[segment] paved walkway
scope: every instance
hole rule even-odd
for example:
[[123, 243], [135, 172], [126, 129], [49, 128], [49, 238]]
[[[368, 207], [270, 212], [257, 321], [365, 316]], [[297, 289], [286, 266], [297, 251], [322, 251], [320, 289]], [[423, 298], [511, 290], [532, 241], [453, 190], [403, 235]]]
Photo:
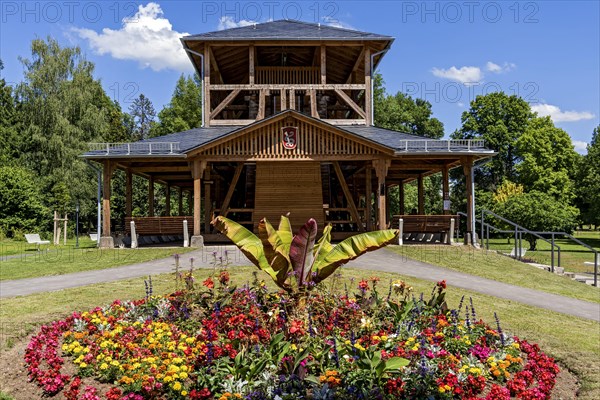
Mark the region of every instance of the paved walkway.
[[[593, 303], [499, 282], [435, 266], [410, 259], [405, 256], [384, 249], [366, 254], [346, 265], [351, 268], [390, 272], [432, 281], [446, 280], [448, 285], [453, 286], [558, 312], [600, 322], [600, 303]], [[54, 276], [8, 281], [0, 281], [0, 298], [5, 298], [59, 290], [103, 282], [109, 282], [164, 273], [173, 272], [174, 262], [172, 257], [133, 265], [102, 270], [90, 271]], [[181, 255], [181, 269], [189, 267], [189, 259], [193, 256], [195, 268], [212, 268], [213, 252], [217, 251], [217, 257], [221, 257], [226, 250], [232, 265], [252, 265], [234, 246], [222, 246], [214, 247], [208, 246], [203, 250], [198, 250]]]

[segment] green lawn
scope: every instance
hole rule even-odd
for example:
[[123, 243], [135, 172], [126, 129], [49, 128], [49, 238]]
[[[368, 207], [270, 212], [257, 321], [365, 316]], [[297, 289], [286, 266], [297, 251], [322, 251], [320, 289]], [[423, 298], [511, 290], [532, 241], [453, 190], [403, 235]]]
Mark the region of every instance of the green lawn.
[[194, 249], [188, 248], [155, 248], [121, 249], [76, 248], [69, 246], [62, 246], [47, 252], [42, 251], [26, 256], [0, 261], [0, 280], [10, 280], [55, 275], [59, 275], [83, 271], [106, 269], [124, 265], [132, 264], [169, 257], [176, 253], [185, 253]]
[[389, 249], [410, 258], [442, 267], [506, 283], [588, 301], [600, 303], [600, 289], [574, 281], [566, 277], [557, 275], [528, 265], [492, 251], [478, 250], [468, 246], [460, 246], [407, 245], [403, 246], [388, 246]]
[[[447, 299], [450, 307], [456, 307], [462, 296], [472, 297], [479, 316], [489, 322], [493, 322], [493, 312], [497, 312], [504, 330], [534, 342], [538, 342], [544, 350], [561, 362], [562, 366], [567, 368], [577, 376], [581, 384], [580, 399], [600, 399], [600, 376], [597, 372], [600, 368], [600, 343], [598, 339], [600, 324], [594, 322], [528, 306], [521, 304], [455, 288], [449, 287]], [[0, 347], [13, 346], [20, 340], [37, 329], [40, 324], [62, 317], [74, 311], [82, 311], [110, 302], [115, 299], [135, 299], [145, 296], [143, 278], [118, 282], [94, 285], [51, 293], [37, 294], [24, 297], [0, 300], [1, 342]], [[387, 291], [387, 281], [401, 278], [414, 287], [416, 293], [422, 292], [429, 293], [432, 286], [431, 282], [389, 273], [377, 272], [377, 276], [381, 279], [381, 291]], [[176, 289], [173, 273], [153, 277], [155, 294], [171, 292]], [[369, 271], [342, 269], [342, 277], [336, 281], [338, 289], [344, 288], [344, 284], [352, 285], [350, 278], [355, 278], [354, 286], [359, 279], [374, 275]], [[233, 282], [239, 285], [252, 280], [253, 267], [236, 267], [230, 269]], [[212, 271], [199, 269], [196, 273], [197, 283], [202, 280]], [[267, 275], [260, 275], [267, 279]]]
[[[5, 256], [20, 255], [34, 255], [37, 251], [37, 246], [26, 242], [25, 240], [18, 240], [4, 239], [0, 241], [0, 259]], [[60, 241], [61, 245], [57, 246], [51, 245], [41, 245], [39, 249], [46, 251], [55, 251], [58, 249], [66, 247], [75, 247], [77, 241], [74, 239], [67, 239], [66, 245], [62, 245], [62, 240]], [[96, 242], [91, 240], [88, 236], [80, 236], [79, 241], [79, 248], [96, 248]]]
[[[555, 243], [561, 248], [561, 267], [570, 272], [582, 272], [593, 273], [593, 265], [587, 265], [583, 262], [594, 262], [594, 254], [588, 249], [580, 245], [569, 239], [562, 238], [560, 239], [555, 239]], [[551, 245], [543, 240], [537, 240], [537, 251], [527, 251], [524, 257], [540, 264], [551, 265]], [[577, 231], [573, 236], [585, 243], [600, 251], [600, 232], [590, 231]], [[509, 244], [507, 239], [494, 238], [490, 238], [489, 245], [491, 250], [496, 250], [505, 253], [510, 253], [514, 246], [514, 242], [511, 237]], [[521, 246], [525, 249], [529, 249], [529, 243], [523, 240]], [[557, 251], [555, 251], [555, 266], [557, 266], [558, 256]]]

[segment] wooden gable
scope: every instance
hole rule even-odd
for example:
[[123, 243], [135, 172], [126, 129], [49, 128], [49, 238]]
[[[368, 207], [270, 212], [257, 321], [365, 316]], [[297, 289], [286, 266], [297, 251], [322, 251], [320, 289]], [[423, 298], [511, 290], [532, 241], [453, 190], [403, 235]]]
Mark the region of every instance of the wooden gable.
[[[210, 161], [252, 161], [267, 160], [271, 161], [282, 160], [313, 160], [317, 161], [373, 159], [385, 155], [393, 155], [393, 150], [350, 133], [328, 124], [319, 122], [295, 113], [291, 116], [287, 115], [266, 120], [262, 123], [252, 125], [242, 129], [228, 136], [207, 144], [187, 156], [197, 156]], [[284, 147], [283, 130], [287, 127], [297, 127], [296, 142], [295, 148], [291, 149]]]

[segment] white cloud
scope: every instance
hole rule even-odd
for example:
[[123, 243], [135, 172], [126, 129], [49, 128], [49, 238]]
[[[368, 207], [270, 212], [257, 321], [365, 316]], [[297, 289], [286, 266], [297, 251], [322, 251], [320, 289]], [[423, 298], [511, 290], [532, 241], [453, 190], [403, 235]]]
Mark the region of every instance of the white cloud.
[[593, 113], [585, 111], [580, 112], [576, 111], [563, 111], [557, 106], [549, 104], [535, 104], [531, 106], [532, 111], [537, 112], [539, 116], [550, 116], [554, 122], [574, 122], [576, 121], [593, 119], [595, 116]]
[[587, 147], [588, 143], [583, 141], [573, 140], [572, 142], [574, 146], [575, 151], [576, 151], [581, 154], [587, 154]]
[[330, 16], [323, 16], [322, 19], [325, 25], [340, 28], [353, 30], [357, 30], [355, 28], [349, 24], [348, 24]]
[[448, 69], [433, 68], [432, 72], [434, 76], [447, 79], [456, 81], [468, 86], [478, 83], [482, 80], [483, 74], [479, 67], [470, 66], [466, 66], [459, 68], [453, 66]]
[[218, 29], [218, 30], [222, 30], [240, 27], [248, 26], [252, 25], [256, 23], [256, 21], [248, 20], [241, 20], [237, 21], [231, 16], [223, 16], [219, 18]]
[[516, 64], [512, 63], [504, 62], [505, 63], [501, 66], [497, 64], [490, 61], [489, 60], [486, 64], [486, 68], [488, 72], [489, 71], [493, 73], [503, 73], [508, 72], [516, 68]]
[[91, 48], [100, 55], [109, 54], [116, 59], [138, 61], [142, 67], [159, 71], [165, 69], [171, 69], [184, 72], [192, 71], [192, 65], [181, 45], [179, 38], [188, 34], [173, 30], [172, 25], [168, 19], [164, 18], [164, 14], [159, 4], [151, 2], [144, 6], [139, 4], [138, 11], [134, 16], [123, 19], [121, 28], [117, 30], [105, 28], [99, 33], [89, 29], [75, 27], [74, 31], [82, 38], [88, 41]]

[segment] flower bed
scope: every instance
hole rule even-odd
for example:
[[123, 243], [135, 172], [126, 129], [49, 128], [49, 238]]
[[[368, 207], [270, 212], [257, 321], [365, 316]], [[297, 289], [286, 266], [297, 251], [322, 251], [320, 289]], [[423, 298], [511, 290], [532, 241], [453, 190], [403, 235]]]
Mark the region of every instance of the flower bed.
[[[558, 371], [557, 365], [535, 345], [503, 333], [497, 319], [492, 328], [478, 318], [472, 303], [463, 300], [456, 310], [448, 310], [444, 300], [445, 282], [438, 282], [428, 299], [413, 297], [409, 286], [398, 280], [382, 291], [377, 287], [377, 278], [359, 283], [356, 293], [325, 294], [319, 287], [308, 295], [290, 296], [281, 292], [270, 292], [261, 281], [238, 289], [229, 286], [229, 273], [223, 270], [220, 275], [207, 279], [201, 289], [178, 292], [168, 296], [151, 296], [135, 302], [116, 302], [44, 326], [28, 345], [25, 356], [30, 378], [50, 397], [61, 392], [66, 399], [250, 399], [444, 399], [549, 399]], [[65, 363], [73, 363], [77, 372], [72, 376], [66, 373]]]

